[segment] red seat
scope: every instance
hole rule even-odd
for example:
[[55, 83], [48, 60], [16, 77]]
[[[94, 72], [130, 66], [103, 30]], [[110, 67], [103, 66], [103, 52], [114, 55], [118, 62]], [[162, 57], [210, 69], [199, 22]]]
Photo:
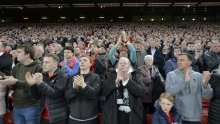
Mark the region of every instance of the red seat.
[[209, 109], [210, 101], [203, 98], [202, 101], [202, 124], [207, 124], [208, 122], [208, 113]]
[[152, 116], [154, 115], [151, 114], [146, 114], [146, 124], [151, 124], [152, 120]]
[[98, 113], [98, 124], [101, 124], [102, 122], [102, 113]]
[[13, 113], [11, 112], [7, 112], [4, 117], [3, 120], [3, 124], [14, 124], [13, 117]]

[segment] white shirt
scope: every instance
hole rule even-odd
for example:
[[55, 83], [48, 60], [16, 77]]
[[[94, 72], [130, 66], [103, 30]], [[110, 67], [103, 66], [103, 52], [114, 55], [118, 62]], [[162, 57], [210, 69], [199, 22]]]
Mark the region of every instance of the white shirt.
[[156, 49], [155, 48], [151, 48], [151, 54], [153, 57], [156, 51]]

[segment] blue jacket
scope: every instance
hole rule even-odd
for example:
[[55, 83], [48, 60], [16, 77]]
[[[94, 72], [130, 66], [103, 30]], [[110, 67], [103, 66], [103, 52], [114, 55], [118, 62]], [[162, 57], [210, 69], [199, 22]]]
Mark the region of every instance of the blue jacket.
[[79, 72], [80, 68], [79, 70], [80, 66], [80, 64], [78, 60], [75, 58], [74, 57], [75, 61], [73, 68], [71, 68], [69, 67], [70, 63], [70, 61], [67, 61], [66, 64], [66, 68], [65, 66], [66, 70], [66, 73], [69, 75], [75, 75]]
[[[161, 107], [158, 103], [158, 105], [156, 105], [156, 110], [153, 116], [152, 123], [153, 124], [169, 124], [169, 122], [167, 118], [166, 117], [166, 113], [162, 111]], [[176, 111], [175, 107], [172, 107], [170, 112], [171, 112], [173, 119], [174, 123], [182, 124], [182, 116]]]
[[177, 67], [177, 59], [176, 58], [173, 58], [169, 59], [169, 60], [165, 62], [165, 75], [166, 75], [170, 72], [176, 69], [177, 69], [178, 65]]

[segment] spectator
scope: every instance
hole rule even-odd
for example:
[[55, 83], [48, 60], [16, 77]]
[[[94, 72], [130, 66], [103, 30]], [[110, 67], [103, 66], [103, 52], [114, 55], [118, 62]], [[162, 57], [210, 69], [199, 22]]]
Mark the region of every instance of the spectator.
[[172, 58], [165, 62], [165, 75], [167, 76], [168, 73], [175, 70], [176, 68], [177, 70], [177, 58], [181, 52], [181, 49], [179, 47], [175, 47], [173, 51], [174, 56]]
[[39, 61], [41, 63], [43, 59], [44, 50], [45, 49], [40, 46], [35, 46], [34, 48], [35, 54], [34, 59], [35, 57], [35, 60]]
[[10, 51], [10, 53], [12, 57], [12, 68], [18, 63], [17, 58], [17, 50], [14, 50]]
[[156, 111], [153, 116], [152, 123], [153, 124], [181, 124], [182, 122], [182, 117], [177, 111], [174, 105], [174, 97], [170, 94], [166, 92], [161, 94], [159, 100], [159, 105], [157, 102], [156, 107]]
[[[145, 94], [143, 98], [142, 97], [142, 102], [144, 106], [145, 114], [153, 114], [155, 110], [154, 103], [158, 98], [159, 98], [160, 94], [164, 92], [164, 84], [163, 86], [164, 80], [159, 71], [157, 67], [158, 66], [154, 66], [153, 63], [154, 60], [152, 55], [146, 55], [144, 59], [145, 64], [138, 69], [139, 73], [140, 71], [140, 76], [143, 81], [143, 82], [145, 86]], [[155, 86], [157, 86], [156, 88], [155, 90]]]
[[0, 42], [0, 76], [2, 76], [2, 77], [6, 75], [7, 76], [11, 75], [12, 65], [12, 56], [8, 53], [5, 51], [6, 44], [2, 42]]
[[61, 62], [62, 61], [64, 60], [64, 53], [62, 45], [58, 43], [56, 43], [55, 46], [54, 50], [56, 55], [58, 55], [58, 56]]
[[71, 124], [97, 124], [98, 122], [98, 97], [100, 89], [100, 79], [98, 75], [90, 71], [91, 64], [91, 60], [90, 57], [86, 56], [81, 56], [80, 61], [80, 71], [77, 75], [72, 78], [71, 79], [68, 85], [67, 89], [65, 93], [66, 97], [69, 101], [69, 119], [68, 123]]
[[67, 119], [68, 115], [67, 112], [68, 107], [67, 102], [64, 97], [64, 90], [66, 86], [68, 80], [68, 76], [65, 71], [66, 70], [61, 70], [57, 67], [60, 61], [57, 55], [53, 54], [48, 54], [44, 57], [43, 62], [43, 69], [44, 73], [36, 73], [32, 74], [29, 72], [27, 72], [25, 77], [30, 86], [29, 90], [30, 90], [31, 95], [37, 99], [40, 99], [41, 104], [40, 107], [40, 123], [43, 124], [59, 124], [63, 123], [63, 124], [67, 123]]
[[91, 50], [91, 54], [90, 54], [92, 62], [91, 71], [92, 71], [100, 76], [100, 79], [102, 83], [105, 81], [105, 73], [106, 69], [105, 66], [106, 68], [105, 64], [106, 65], [105, 61], [105, 57], [101, 55], [98, 47], [96, 43], [91, 43], [90, 46]]
[[[3, 124], [3, 117], [6, 112], [6, 107], [5, 98], [7, 90], [7, 88], [5, 84], [1, 84], [0, 82], [0, 124]], [[2, 81], [2, 79], [4, 77], [0, 77]]]
[[146, 54], [147, 56], [147, 53], [145, 49], [141, 49], [141, 45], [142, 45], [141, 41], [135, 41], [134, 44], [134, 46], [136, 50], [136, 61], [135, 68], [137, 68], [141, 67], [144, 63], [144, 58]]
[[187, 42], [187, 53], [191, 55], [193, 59], [192, 61], [192, 65], [191, 65], [193, 70], [197, 72], [200, 72], [199, 67], [197, 61], [197, 60], [199, 57], [200, 56], [196, 55], [195, 47], [195, 43], [193, 42]]
[[[5, 47], [6, 49], [6, 44], [2, 42], [0, 42], [0, 78], [1, 78], [0, 80], [4, 80], [5, 76], [7, 76], [11, 75], [12, 65], [12, 56], [8, 53], [6, 52]], [[5, 98], [7, 91], [7, 86], [5, 84], [1, 84], [0, 82], [0, 124], [3, 124], [3, 116], [6, 112], [6, 107]]]
[[7, 78], [3, 80], [0, 80], [0, 84], [3, 84], [13, 86], [14, 90], [13, 97], [13, 106], [14, 104], [13, 113], [13, 117], [15, 124], [26, 124], [24, 123], [33, 124], [38, 124], [37, 118], [38, 120], [39, 106], [39, 101], [33, 97], [29, 94], [28, 89], [29, 86], [25, 79], [25, 75], [28, 71], [29, 72], [33, 73], [42, 72], [42, 66], [35, 61], [34, 60], [34, 52], [33, 48], [29, 45], [22, 45], [16, 50], [18, 51], [17, 58], [19, 62], [13, 69], [12, 72], [12, 76], [5, 77]]
[[[126, 40], [128, 39], [124, 39], [123, 41], [125, 42], [128, 47], [129, 51], [129, 53], [128, 55], [127, 49], [120, 50], [119, 56], [119, 60], [121, 57], [128, 57], [130, 61], [132, 66], [135, 64], [136, 60], [136, 55], [135, 48], [131, 45], [129, 41]], [[122, 44], [122, 38], [120, 37], [122, 37], [121, 35], [118, 39], [118, 41], [116, 45], [114, 46], [113, 46], [108, 55], [109, 58], [113, 67], [115, 67], [115, 66], [117, 63], [117, 59], [114, 54], [115, 54], [116, 51], [118, 46], [120, 46]]]
[[201, 55], [202, 59], [200, 59], [200, 65], [202, 66], [203, 70], [206, 70], [213, 71], [213, 70], [218, 68], [218, 63], [220, 60], [220, 58], [218, 54], [219, 54], [219, 48], [220, 46], [219, 41], [213, 40], [210, 47], [210, 51], [206, 53], [205, 52], [203, 56], [202, 57]]
[[171, 93], [175, 98], [175, 105], [177, 109], [177, 110], [183, 117], [183, 124], [199, 124], [201, 123], [202, 103], [202, 96], [206, 99], [211, 99], [213, 95], [213, 91], [210, 85], [208, 82], [210, 78], [210, 73], [206, 71], [207, 72], [203, 72], [203, 75], [197, 72], [193, 71], [190, 67], [192, 62], [192, 58], [189, 54], [185, 53], [180, 53], [177, 60], [178, 67], [179, 68], [175, 70], [168, 73], [165, 86], [167, 92]]
[[84, 52], [80, 50], [81, 49], [77, 47], [75, 48], [74, 49], [74, 54], [77, 60], [79, 61], [80, 58], [83, 53], [84, 55]]
[[147, 53], [148, 55], [152, 55], [154, 58], [154, 62], [153, 64], [157, 66], [159, 70], [161, 75], [164, 77], [165, 77], [164, 66], [165, 64], [162, 52], [156, 47], [156, 41], [159, 39], [151, 39], [150, 42], [150, 48], [147, 49]]
[[64, 59], [60, 64], [60, 66], [65, 68], [66, 69], [66, 73], [69, 75], [74, 75], [78, 73], [79, 71], [79, 61], [75, 58], [74, 53], [74, 51], [72, 47], [65, 47], [64, 50]]
[[137, 76], [137, 74], [132, 68], [129, 60], [125, 57], [121, 57], [119, 60], [116, 70], [112, 71], [111, 73], [103, 85], [102, 90], [102, 95], [106, 97], [106, 100], [103, 105], [102, 119], [102, 123], [105, 124], [134, 124], [134, 123], [138, 124], [142, 124], [143, 122], [143, 108], [141, 102], [141, 98], [144, 94], [144, 86], [141, 79]]
[[219, 104], [220, 98], [220, 84], [219, 86], [220, 78], [220, 64], [218, 68], [219, 69], [213, 70], [212, 75], [210, 81], [209, 81], [211, 86], [213, 90], [213, 98], [211, 99], [211, 103], [209, 108], [208, 119], [208, 124], [216, 124], [220, 122], [220, 102]]

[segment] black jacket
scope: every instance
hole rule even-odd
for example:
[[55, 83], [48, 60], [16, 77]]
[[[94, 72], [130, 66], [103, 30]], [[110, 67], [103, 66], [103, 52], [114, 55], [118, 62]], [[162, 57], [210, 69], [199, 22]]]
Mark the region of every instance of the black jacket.
[[220, 113], [219, 115], [220, 109], [220, 72], [216, 70], [215, 69], [212, 73], [211, 80], [210, 78], [209, 82], [213, 90], [213, 94], [214, 94], [213, 98], [211, 99], [211, 103], [209, 107], [208, 120], [208, 124], [219, 124], [220, 120]]
[[64, 91], [66, 86], [68, 82], [68, 77], [64, 70], [58, 70], [58, 68], [55, 72], [55, 73], [50, 79], [48, 75], [49, 74], [43, 74], [43, 80], [44, 82], [39, 85], [34, 85], [30, 87], [30, 92], [35, 98], [39, 98], [41, 99], [41, 103], [40, 107], [41, 111], [40, 110], [42, 116], [43, 113], [44, 107], [47, 101], [50, 118], [50, 123], [59, 121], [67, 119], [68, 115], [68, 106], [67, 101], [64, 96]]
[[[136, 72], [131, 72], [132, 78], [130, 78], [128, 82], [125, 86], [127, 88], [129, 95], [129, 105], [131, 109], [131, 111], [129, 114], [129, 123], [132, 124], [142, 124], [144, 115], [143, 114], [143, 106], [141, 101], [141, 97], [144, 96], [145, 92], [144, 85], [140, 77], [139, 79]], [[107, 79], [103, 85], [102, 90], [102, 95], [106, 97], [106, 99], [104, 103], [103, 102], [103, 106], [102, 111], [103, 109], [102, 116], [102, 124], [117, 124], [117, 111], [118, 107], [117, 106], [116, 99], [117, 89], [115, 85], [115, 82], [117, 75], [116, 71], [112, 71]]]
[[95, 61], [94, 59], [95, 64], [95, 68], [94, 73], [98, 74], [100, 77], [101, 82], [104, 82], [105, 80], [105, 75], [106, 77], [105, 73], [106, 71], [105, 64], [106, 66], [105, 61], [106, 63], [104, 56], [98, 55], [97, 54]]
[[218, 68], [219, 63], [220, 59], [220, 55], [219, 57], [218, 53], [210, 52], [206, 53], [203, 54], [203, 55], [198, 58], [198, 64], [201, 71], [200, 72], [204, 71], [208, 71], [207, 70], [211, 72], [212, 71]]
[[7, 53], [5, 53], [1, 55], [0, 58], [0, 72], [2, 72], [7, 76], [11, 75], [12, 67], [12, 56], [9, 54]]
[[82, 88], [76, 89], [73, 88], [73, 78], [70, 78], [70, 80], [68, 84], [68, 86], [65, 92], [65, 96], [68, 100], [69, 98], [69, 116], [73, 117], [77, 119], [85, 120], [93, 117], [98, 115], [98, 96], [100, 89], [100, 80], [99, 75], [91, 72], [88, 74], [83, 75], [85, 81], [87, 85], [83, 90]]

